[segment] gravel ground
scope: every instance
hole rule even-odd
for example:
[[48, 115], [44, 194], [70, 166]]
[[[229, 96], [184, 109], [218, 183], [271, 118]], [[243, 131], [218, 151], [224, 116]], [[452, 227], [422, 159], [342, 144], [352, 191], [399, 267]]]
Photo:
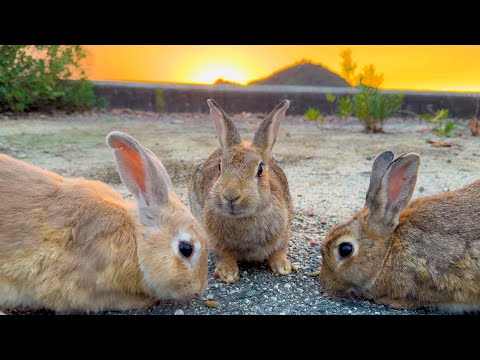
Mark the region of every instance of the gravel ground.
[[[346, 219], [363, 206], [371, 168], [375, 156], [386, 150], [391, 150], [397, 155], [412, 151], [419, 152], [422, 161], [414, 197], [456, 189], [477, 179], [480, 173], [480, 139], [470, 137], [466, 128], [460, 125], [457, 138], [447, 139], [455, 145], [447, 148], [435, 148], [425, 140], [439, 140], [432, 131], [431, 124], [413, 119], [392, 119], [385, 127], [386, 134], [367, 135], [353, 119], [343, 120], [331, 117], [320, 123], [307, 121], [300, 117], [287, 116], [281, 127], [273, 153], [288, 177], [296, 211], [292, 226], [292, 237], [289, 249], [289, 259], [299, 267], [298, 272], [285, 276], [270, 274], [263, 263], [240, 263], [241, 280], [233, 285], [223, 284], [212, 277], [214, 266], [211, 258], [209, 266], [209, 285], [203, 297], [186, 302], [162, 301], [156, 307], [146, 311], [108, 312], [106, 314], [400, 314], [436, 314], [426, 309], [413, 312], [394, 310], [364, 300], [331, 298], [323, 294], [318, 277], [312, 277], [311, 273], [318, 269], [321, 261], [319, 244], [335, 224]], [[130, 197], [117, 175], [111, 152], [105, 144], [105, 135], [113, 129], [129, 133], [157, 154], [163, 161], [181, 198], [188, 205], [186, 181], [193, 165], [205, 158], [218, 146], [213, 123], [205, 114], [177, 114], [161, 115], [124, 110], [76, 115], [38, 115], [0, 120], [0, 151], [66, 176], [83, 176], [108, 182], [125, 196]], [[233, 116], [244, 138], [251, 138], [262, 114], [243, 113]], [[6, 314], [53, 314], [48, 311], [32, 311], [28, 309], [2, 309]]]

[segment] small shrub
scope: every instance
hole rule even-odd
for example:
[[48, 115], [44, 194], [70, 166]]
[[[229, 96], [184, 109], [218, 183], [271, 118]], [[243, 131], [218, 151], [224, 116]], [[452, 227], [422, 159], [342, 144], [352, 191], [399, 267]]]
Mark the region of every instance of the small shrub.
[[392, 116], [400, 110], [403, 99], [403, 95], [387, 95], [381, 94], [379, 90], [375, 88], [361, 84], [360, 85], [360, 92], [355, 95], [354, 110], [355, 115], [365, 126], [367, 132], [382, 132], [385, 120]]
[[353, 106], [352, 98], [350, 96], [346, 96], [346, 97], [339, 98], [339, 104], [338, 108], [340, 112], [340, 116], [344, 118], [352, 115], [354, 111]]
[[310, 106], [304, 116], [308, 119], [314, 121], [318, 119], [318, 118], [321, 114], [319, 110], [315, 108], [311, 107]]
[[364, 125], [367, 132], [371, 132], [375, 133], [383, 131], [383, 125], [385, 121], [399, 111], [401, 107], [403, 99], [403, 95], [387, 95], [383, 94], [376, 88], [365, 85], [361, 83], [359, 86], [360, 91], [352, 97], [345, 97], [341, 99], [339, 108], [342, 116], [348, 116], [353, 113]]
[[[82, 46], [76, 45], [0, 45], [0, 111], [11, 111], [20, 112], [28, 110], [58, 108], [90, 108], [95, 105], [96, 100], [93, 91], [93, 84], [85, 78], [85, 74], [81, 62], [86, 57], [86, 53]], [[71, 80], [74, 75], [81, 80], [72, 82], [67, 80]]]

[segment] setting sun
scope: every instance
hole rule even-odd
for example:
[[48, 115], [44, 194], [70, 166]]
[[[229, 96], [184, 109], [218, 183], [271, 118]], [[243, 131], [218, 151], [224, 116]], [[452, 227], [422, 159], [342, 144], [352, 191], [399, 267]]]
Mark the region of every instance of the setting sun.
[[203, 84], [210, 84], [214, 83], [217, 79], [221, 79], [232, 82], [238, 83], [244, 85], [247, 83], [248, 79], [243, 69], [240, 69], [230, 65], [214, 64], [210, 64], [207, 66], [203, 67], [198, 71], [197, 75], [192, 75], [192, 82]]
[[267, 45], [133, 45], [85, 45], [89, 53], [87, 70], [89, 78], [93, 80], [164, 82], [169, 83], [189, 83], [212, 84], [219, 78], [244, 85], [251, 81], [266, 77], [279, 70], [303, 59], [307, 59], [315, 63], [324, 65], [333, 72], [340, 73], [340, 51], [350, 48], [359, 70], [369, 64], [374, 64], [377, 70], [385, 75], [382, 89], [456, 91], [480, 91], [480, 67], [477, 60], [480, 56], [480, 46], [476, 45]]

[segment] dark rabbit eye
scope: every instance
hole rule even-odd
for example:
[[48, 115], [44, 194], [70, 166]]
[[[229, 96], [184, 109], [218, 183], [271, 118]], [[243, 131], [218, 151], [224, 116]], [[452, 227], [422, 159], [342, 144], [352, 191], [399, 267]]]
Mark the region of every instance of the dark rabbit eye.
[[221, 165], [219, 162], [218, 168], [221, 173]]
[[258, 177], [262, 177], [261, 176], [263, 172], [263, 165], [262, 161], [259, 165], [257, 175]]
[[179, 250], [182, 255], [187, 258], [189, 258], [193, 252], [193, 245], [190, 244], [185, 242], [180, 242], [179, 246]]
[[344, 242], [346, 243], [341, 243], [338, 248], [339, 249], [339, 253], [342, 258], [347, 258], [351, 256], [353, 252], [354, 249], [352, 244], [350, 243]]

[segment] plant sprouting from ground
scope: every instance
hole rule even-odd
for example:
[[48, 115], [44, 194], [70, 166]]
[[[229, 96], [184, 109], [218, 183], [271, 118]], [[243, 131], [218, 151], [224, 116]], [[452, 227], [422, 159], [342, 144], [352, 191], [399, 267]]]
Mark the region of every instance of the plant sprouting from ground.
[[439, 109], [434, 113], [426, 114], [422, 114], [421, 117], [425, 118], [428, 122], [434, 123], [434, 129], [438, 137], [451, 137], [453, 130], [457, 127], [457, 123], [453, 120], [448, 117], [449, 112], [448, 109]]
[[311, 107], [310, 107], [304, 115], [307, 119], [314, 121], [318, 119], [318, 118], [321, 114], [319, 110], [315, 108]]
[[334, 113], [334, 106], [337, 99], [336, 96], [331, 93], [327, 93], [326, 95], [326, 99], [329, 104], [330, 108], [330, 112], [332, 116]]

